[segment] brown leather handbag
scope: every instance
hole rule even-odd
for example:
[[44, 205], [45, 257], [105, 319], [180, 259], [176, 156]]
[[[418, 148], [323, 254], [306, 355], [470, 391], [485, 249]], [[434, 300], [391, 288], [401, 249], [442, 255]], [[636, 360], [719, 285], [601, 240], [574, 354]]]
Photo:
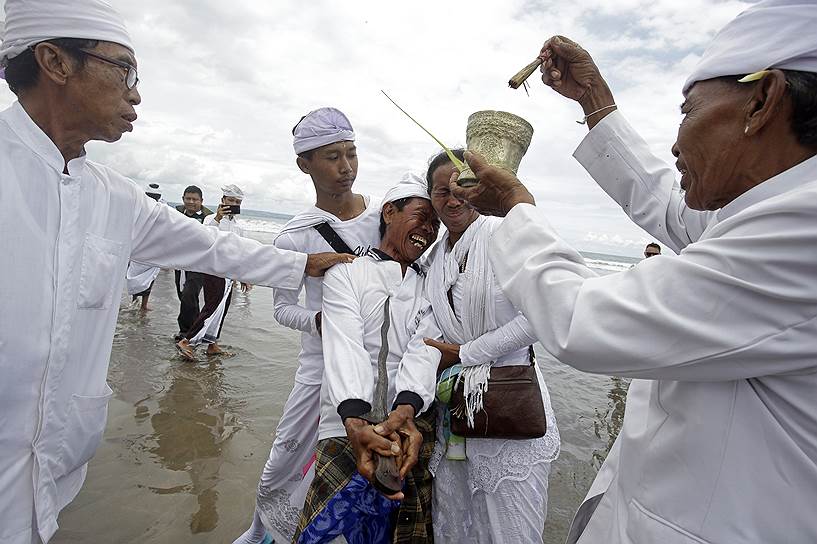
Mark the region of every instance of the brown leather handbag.
[[545, 436], [547, 425], [542, 397], [534, 365], [533, 351], [531, 346], [531, 364], [523, 366], [504, 366], [491, 369], [487, 390], [483, 394], [483, 409], [474, 415], [474, 428], [469, 427], [465, 413], [465, 402], [462, 383], [458, 384], [453, 393], [449, 404], [450, 412], [451, 433], [468, 438], [534, 439]]

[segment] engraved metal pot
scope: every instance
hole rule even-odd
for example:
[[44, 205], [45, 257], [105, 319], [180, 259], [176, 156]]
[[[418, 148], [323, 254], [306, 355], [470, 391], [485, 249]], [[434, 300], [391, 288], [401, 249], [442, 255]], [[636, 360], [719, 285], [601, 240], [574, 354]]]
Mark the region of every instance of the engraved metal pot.
[[[516, 173], [522, 158], [527, 150], [533, 136], [533, 127], [524, 119], [511, 113], [500, 111], [487, 110], [473, 113], [469, 116], [466, 131], [466, 139], [467, 149], [478, 153], [484, 157], [490, 165], [501, 167]], [[460, 175], [457, 182], [461, 187], [475, 186], [478, 182], [471, 169], [467, 168]]]

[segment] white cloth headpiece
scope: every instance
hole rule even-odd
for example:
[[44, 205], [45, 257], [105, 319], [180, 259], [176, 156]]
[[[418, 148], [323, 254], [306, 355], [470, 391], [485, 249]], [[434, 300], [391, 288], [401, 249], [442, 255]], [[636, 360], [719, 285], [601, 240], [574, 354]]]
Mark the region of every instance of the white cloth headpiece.
[[221, 189], [224, 197], [231, 197], [240, 199], [244, 199], [244, 193], [237, 185], [232, 184], [221, 187]]
[[405, 198], [416, 197], [422, 198], [430, 200], [426, 183], [423, 177], [413, 172], [408, 172], [401, 177], [401, 181], [387, 192], [381, 204], [381, 209], [387, 203]]
[[683, 87], [684, 94], [698, 81], [724, 76], [745, 75], [770, 68], [817, 72], [817, 40], [814, 33], [817, 28], [817, 4], [812, 0], [764, 0], [745, 10], [718, 32]]
[[348, 118], [340, 110], [330, 107], [325, 107], [314, 110], [303, 117], [293, 130], [294, 140], [293, 144], [296, 155], [323, 146], [342, 141], [355, 141], [355, 134]]
[[161, 192], [159, 184], [155, 183], [148, 183], [145, 188], [146, 195], [147, 194], [156, 194], [161, 195]]
[[0, 64], [4, 64], [7, 60], [16, 56], [30, 46], [46, 40], [58, 38], [76, 38], [114, 42], [134, 51], [132, 42], [121, 15], [105, 0], [6, 0], [4, 29], [0, 32], [2, 40], [0, 47]]

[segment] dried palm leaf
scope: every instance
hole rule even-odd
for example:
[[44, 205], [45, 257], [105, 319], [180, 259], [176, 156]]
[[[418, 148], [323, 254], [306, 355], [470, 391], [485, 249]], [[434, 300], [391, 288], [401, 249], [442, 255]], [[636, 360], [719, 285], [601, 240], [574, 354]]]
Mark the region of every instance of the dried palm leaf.
[[446, 153], [451, 162], [453, 163], [459, 172], [463, 172], [468, 167], [454, 155], [451, 150], [415, 119], [392, 99], [385, 91], [381, 90], [384, 95], [390, 101], [404, 114], [439, 144]]
[[522, 85], [539, 67], [543, 63], [543, 59], [537, 58], [514, 75], [508, 82], [509, 87], [516, 89]]

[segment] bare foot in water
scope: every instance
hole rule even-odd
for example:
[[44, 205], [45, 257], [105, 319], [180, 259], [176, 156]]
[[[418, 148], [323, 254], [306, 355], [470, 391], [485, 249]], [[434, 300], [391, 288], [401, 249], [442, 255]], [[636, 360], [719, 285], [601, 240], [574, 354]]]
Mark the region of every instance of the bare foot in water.
[[208, 345], [207, 352], [206, 351], [207, 356], [218, 356], [229, 357], [233, 355], [233, 354], [221, 349], [217, 343], [213, 343]]
[[182, 357], [184, 359], [188, 361], [197, 361], [193, 348], [187, 339], [185, 337], [175, 344], [177, 349]]

